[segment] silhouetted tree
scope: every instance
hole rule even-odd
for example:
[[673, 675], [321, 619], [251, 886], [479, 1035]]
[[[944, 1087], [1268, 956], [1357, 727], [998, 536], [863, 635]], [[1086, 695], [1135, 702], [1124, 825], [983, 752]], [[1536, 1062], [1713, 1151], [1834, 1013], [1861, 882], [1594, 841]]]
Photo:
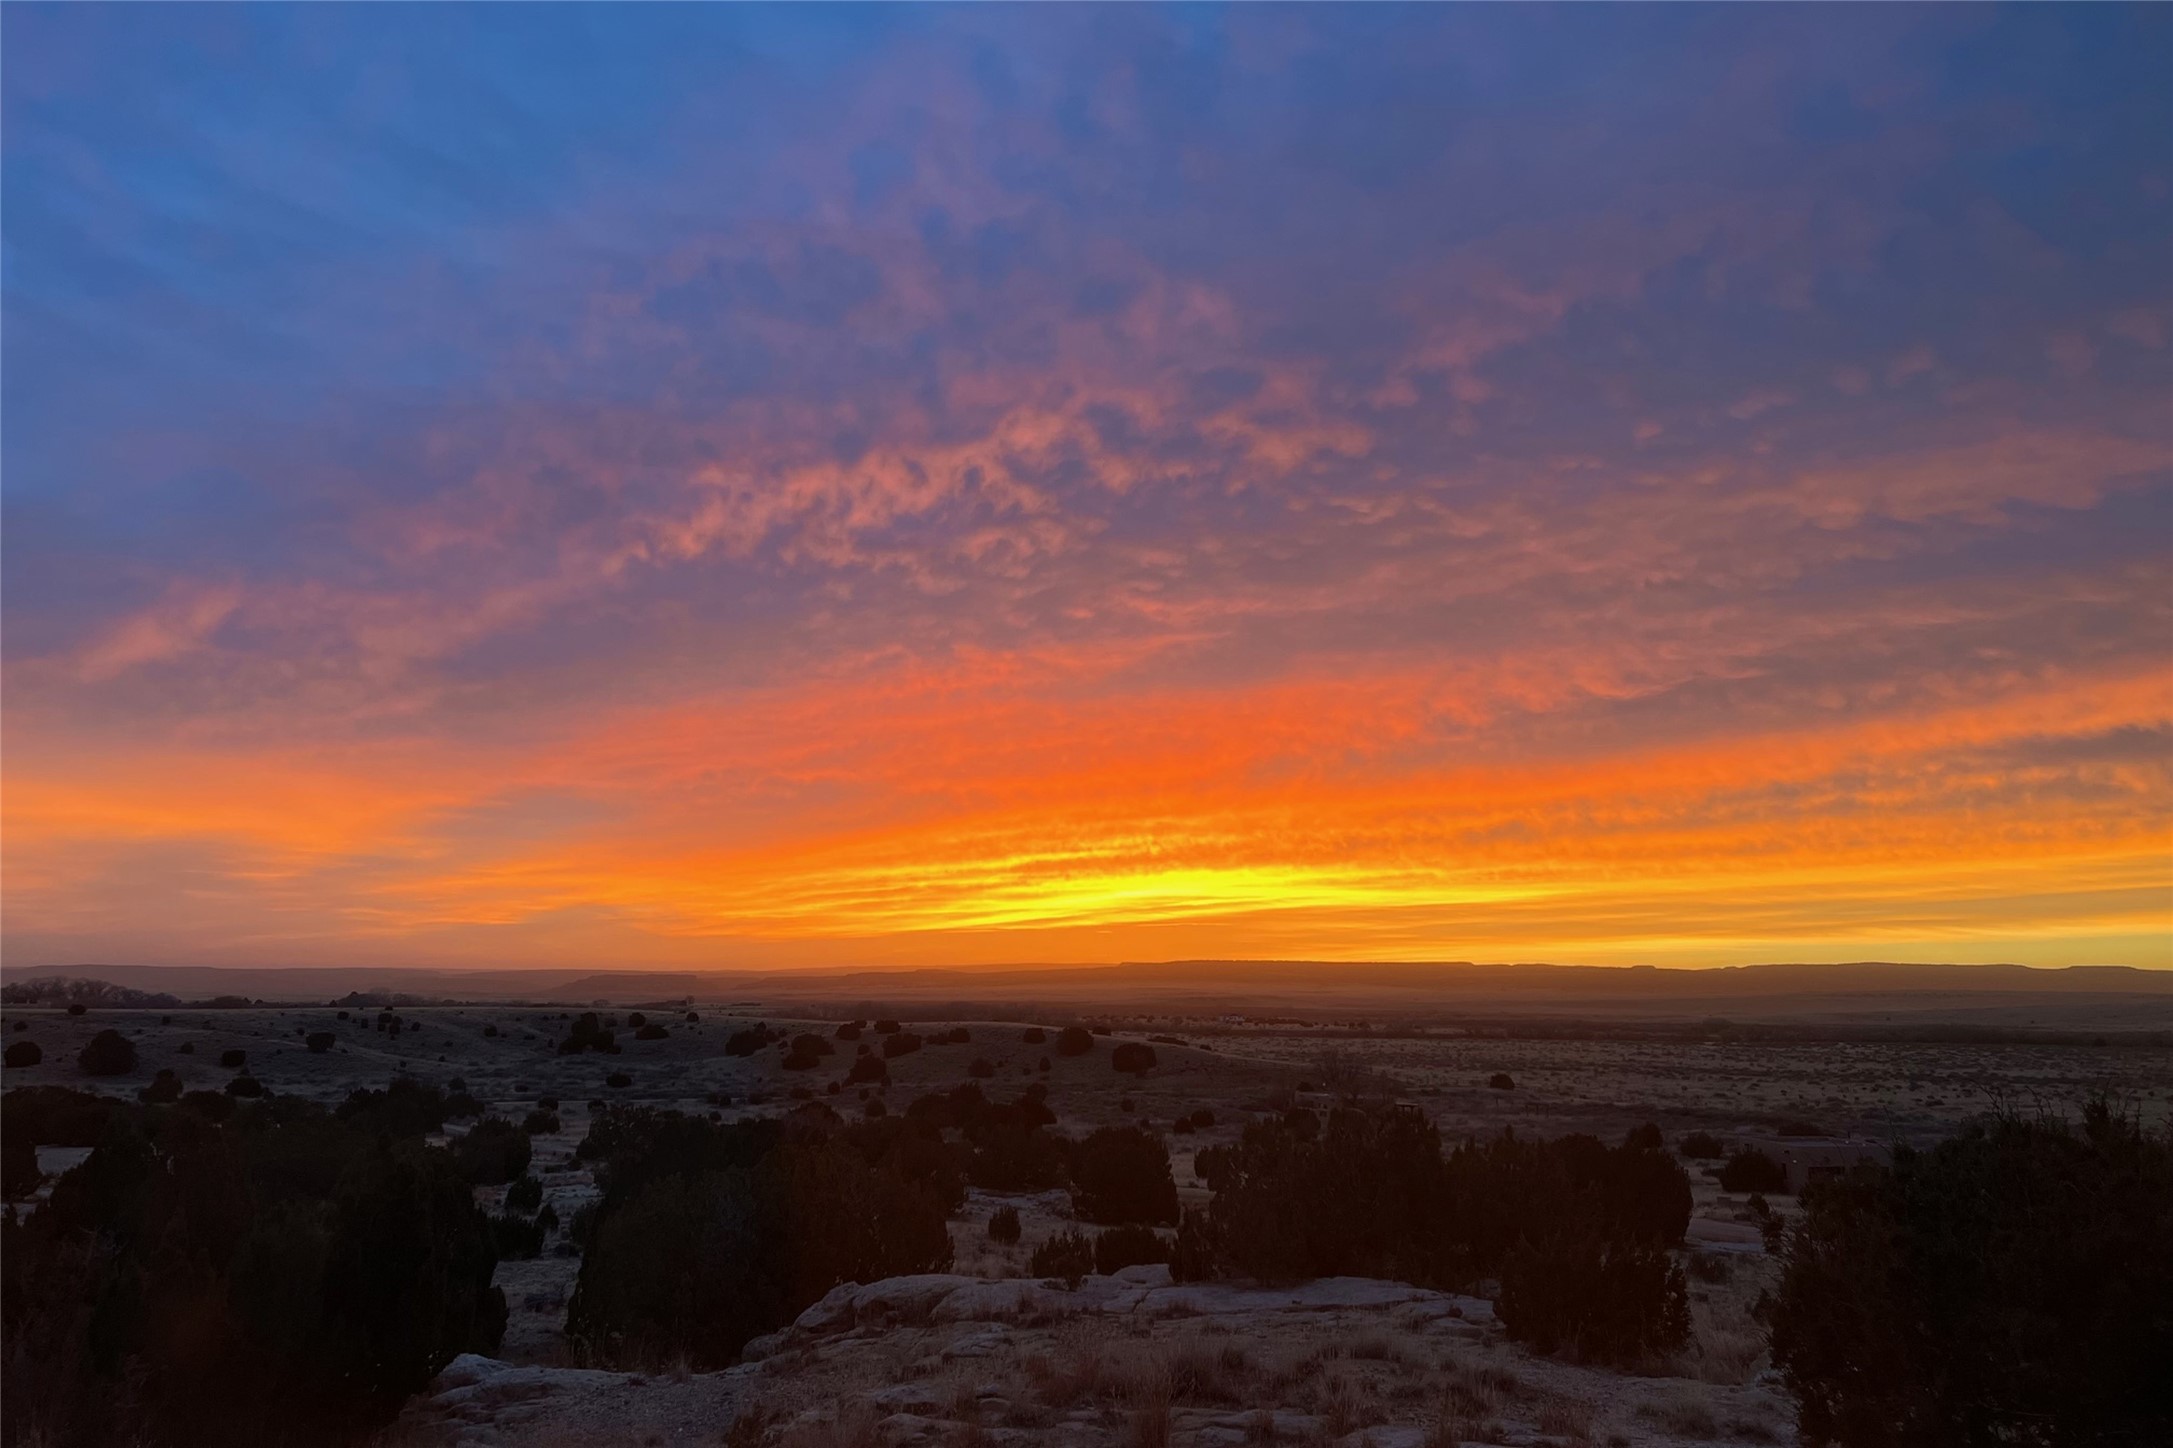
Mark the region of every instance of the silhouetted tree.
[[2090, 1103], [2079, 1129], [2061, 1121], [2002, 1118], [1924, 1152], [1898, 1147], [1890, 1168], [1868, 1164], [1805, 1191], [1802, 1222], [1786, 1235], [1783, 1281], [1772, 1311], [1773, 1358], [1800, 1404], [1804, 1434], [1851, 1448], [1973, 1448], [1982, 1443], [2135, 1448], [2173, 1439], [2173, 1140], [2098, 1102]]

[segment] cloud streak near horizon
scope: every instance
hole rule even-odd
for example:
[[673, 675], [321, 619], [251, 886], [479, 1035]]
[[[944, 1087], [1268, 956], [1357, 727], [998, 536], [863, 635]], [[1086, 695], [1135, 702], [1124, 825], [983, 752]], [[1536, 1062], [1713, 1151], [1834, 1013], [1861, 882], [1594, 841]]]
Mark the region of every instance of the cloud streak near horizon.
[[2173, 964], [2173, 98], [2173, 25], [2161, 10], [770, 8], [13, 7], [4, 62], [4, 915], [7, 962], [777, 964], [1272, 956], [1690, 962], [1869, 957]]

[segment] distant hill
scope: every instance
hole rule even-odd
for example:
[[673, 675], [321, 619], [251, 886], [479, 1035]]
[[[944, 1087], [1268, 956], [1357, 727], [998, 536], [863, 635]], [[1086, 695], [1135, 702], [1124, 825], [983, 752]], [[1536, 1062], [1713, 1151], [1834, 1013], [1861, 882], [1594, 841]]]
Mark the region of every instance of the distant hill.
[[1925, 1022], [2076, 1029], [2173, 1027], [2173, 973], [2122, 967], [2035, 968], [2009, 964], [1780, 963], [1706, 969], [1515, 964], [1187, 960], [1106, 965], [883, 970], [718, 971], [458, 971], [344, 967], [267, 969], [98, 965], [69, 967], [64, 988], [25, 978], [21, 985], [47, 991], [97, 986], [196, 1000], [217, 996], [327, 1001], [355, 992], [414, 1001], [501, 1000], [631, 1004], [686, 998], [824, 1013], [863, 1005], [1016, 1007], [1209, 1015], [1237, 1012], [1313, 1015], [1600, 1017], [1654, 1020], [1823, 1021], [1855, 1024]]

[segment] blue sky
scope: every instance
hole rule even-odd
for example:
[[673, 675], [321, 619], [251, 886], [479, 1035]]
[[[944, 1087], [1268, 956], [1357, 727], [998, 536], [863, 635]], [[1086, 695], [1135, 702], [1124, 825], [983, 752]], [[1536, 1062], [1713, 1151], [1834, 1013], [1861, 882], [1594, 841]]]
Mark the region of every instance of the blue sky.
[[[2173, 333], [2173, 27], [2156, 7], [13, 7], [5, 15], [0, 245], [11, 938], [30, 951], [284, 959], [360, 950], [428, 960], [608, 948], [643, 958], [929, 958], [1145, 952], [1231, 937], [1266, 951], [1725, 959], [1784, 950], [2139, 959], [2164, 953], [2169, 333]], [[269, 761], [330, 801], [323, 831], [159, 791]], [[919, 718], [933, 776], [863, 730], [897, 696], [947, 701]], [[1682, 898], [1677, 924], [1627, 918], [1618, 895], [1642, 859]], [[1002, 718], [1019, 756], [950, 758], [952, 742]], [[1208, 720], [1309, 718], [1241, 745]]]

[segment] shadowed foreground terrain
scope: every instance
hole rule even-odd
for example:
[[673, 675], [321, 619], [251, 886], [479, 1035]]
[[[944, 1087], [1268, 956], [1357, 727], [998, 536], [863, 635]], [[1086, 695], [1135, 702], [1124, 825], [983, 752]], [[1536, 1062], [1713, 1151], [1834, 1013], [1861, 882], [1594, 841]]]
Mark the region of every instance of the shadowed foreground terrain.
[[1218, 1011], [1067, 997], [930, 1010], [926, 980], [794, 982], [795, 996], [642, 995], [651, 978], [538, 982], [530, 1000], [412, 1000], [413, 990], [279, 1003], [269, 979], [218, 1003], [141, 975], [126, 988], [10, 982], [7, 1010], [7, 1441], [514, 1443], [1612, 1444], [2165, 1442], [2173, 1237], [2173, 1052], [2162, 993], [1993, 988], [1972, 1000], [1844, 990], [1743, 989], [1725, 1020], [1679, 989], [1568, 1009], [1533, 997], [1306, 996], [1272, 980]]

